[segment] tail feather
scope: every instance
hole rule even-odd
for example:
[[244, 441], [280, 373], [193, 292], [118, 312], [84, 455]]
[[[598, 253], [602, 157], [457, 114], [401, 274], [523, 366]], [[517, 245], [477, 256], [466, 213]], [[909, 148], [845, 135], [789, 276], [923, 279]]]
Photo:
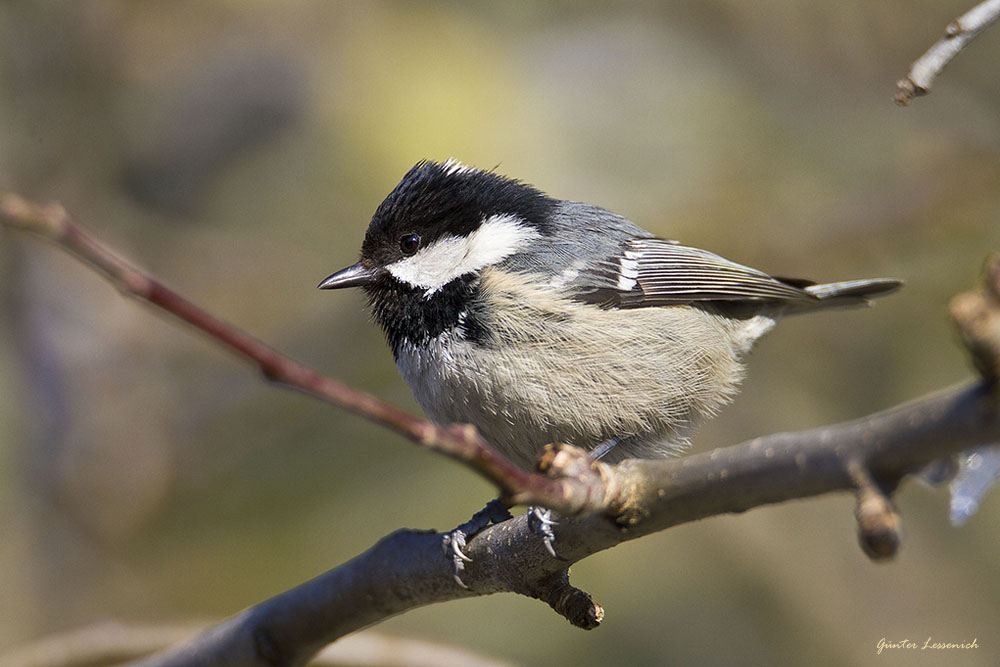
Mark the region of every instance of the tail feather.
[[833, 307], [859, 305], [865, 305], [869, 304], [869, 299], [894, 292], [902, 286], [903, 282], [897, 279], [887, 278], [867, 279], [803, 286], [803, 290], [821, 300], [816, 305], [820, 307]]

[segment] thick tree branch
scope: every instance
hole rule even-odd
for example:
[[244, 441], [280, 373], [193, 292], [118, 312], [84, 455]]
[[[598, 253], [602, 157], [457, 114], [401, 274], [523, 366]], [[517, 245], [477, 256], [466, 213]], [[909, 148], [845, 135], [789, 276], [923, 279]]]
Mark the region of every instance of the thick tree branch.
[[[613, 466], [594, 461], [573, 447], [554, 445], [547, 450], [540, 466], [547, 476], [524, 473], [498, 455], [468, 427], [438, 428], [303, 367], [218, 320], [119, 259], [79, 227], [58, 207], [40, 208], [13, 197], [0, 198], [0, 223], [36, 232], [63, 245], [103, 271], [123, 289], [192, 323], [260, 366], [267, 376], [384, 424], [415, 441], [463, 461], [495, 482], [512, 502], [540, 503], [577, 518], [565, 518], [555, 528], [560, 559], [553, 559], [522, 517], [491, 527], [471, 541], [465, 551], [472, 559], [462, 576], [468, 590], [455, 585], [450, 561], [442, 556], [440, 533], [398, 531], [351, 561], [212, 628], [189, 643], [150, 659], [148, 665], [298, 665], [340, 636], [412, 608], [436, 602], [498, 592], [516, 592], [543, 600], [579, 627], [595, 628], [604, 612], [590, 596], [568, 584], [568, 565], [613, 545], [682, 523], [792, 499], [845, 490], [856, 493], [862, 542], [874, 558], [893, 554], [898, 543], [898, 522], [889, 497], [903, 477], [942, 457], [1000, 439], [996, 384], [985, 371], [983, 381], [941, 392], [852, 422], [795, 433], [777, 434], [705, 453], [666, 461], [632, 460]], [[1000, 330], [985, 327], [976, 343], [983, 351], [976, 367], [997, 368], [989, 350], [999, 350]], [[991, 318], [1000, 307], [991, 300], [985, 306]], [[987, 274], [1000, 277], [1000, 268]]]
[[[462, 575], [468, 590], [454, 584], [450, 562], [441, 555], [441, 533], [400, 531], [383, 539], [369, 551], [299, 587], [253, 607], [176, 650], [142, 663], [149, 666], [304, 664], [313, 651], [347, 633], [418, 606], [495, 592], [514, 592], [544, 600], [578, 627], [593, 628], [599, 623], [604, 611], [589, 595], [569, 585], [566, 572], [571, 564], [601, 550], [678, 524], [727, 513], [742, 512], [758, 506], [837, 491], [859, 490], [859, 520], [873, 521], [876, 527], [862, 526], [862, 535], [877, 534], [867, 550], [880, 559], [887, 555], [885, 544], [898, 536], [898, 519], [888, 527], [889, 540], [880, 536], [891, 513], [881, 507], [885, 492], [872, 490], [877, 479], [880, 489], [893, 488], [905, 474], [917, 471], [931, 461], [1000, 438], [1000, 418], [994, 396], [981, 384], [956, 388], [852, 422], [796, 433], [778, 434], [701, 454], [665, 461], [630, 460], [607, 469], [628, 492], [620, 497], [628, 500], [617, 519], [602, 514], [562, 521], [555, 527], [560, 560], [552, 559], [523, 516], [487, 529], [470, 542], [465, 552], [472, 558]], [[867, 509], [871, 494], [878, 494], [875, 511]]]
[[1000, 17], [1000, 0], [985, 0], [963, 15], [953, 21], [946, 27], [945, 36], [935, 44], [922, 56], [912, 64], [907, 76], [897, 82], [897, 91], [893, 99], [898, 105], [905, 106], [915, 97], [928, 94], [933, 81], [943, 68], [970, 42]]

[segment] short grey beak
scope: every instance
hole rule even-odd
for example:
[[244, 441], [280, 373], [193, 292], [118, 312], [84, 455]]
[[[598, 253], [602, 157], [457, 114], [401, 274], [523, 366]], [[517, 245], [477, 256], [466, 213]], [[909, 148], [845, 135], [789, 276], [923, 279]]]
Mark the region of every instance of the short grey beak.
[[318, 286], [319, 289], [334, 289], [363, 286], [372, 282], [376, 275], [376, 271], [366, 267], [361, 262], [343, 269], [331, 275], [323, 280]]

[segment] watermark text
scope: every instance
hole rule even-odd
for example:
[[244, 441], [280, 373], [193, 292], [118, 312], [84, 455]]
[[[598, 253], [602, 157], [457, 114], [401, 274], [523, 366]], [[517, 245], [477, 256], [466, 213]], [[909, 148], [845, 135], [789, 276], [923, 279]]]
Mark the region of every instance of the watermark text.
[[955, 642], [951, 641], [942, 641], [929, 636], [922, 642], [905, 638], [896, 640], [885, 637], [878, 640], [876, 647], [876, 655], [881, 655], [884, 651], [907, 650], [957, 650], [978, 649], [979, 645], [975, 637], [968, 641]]

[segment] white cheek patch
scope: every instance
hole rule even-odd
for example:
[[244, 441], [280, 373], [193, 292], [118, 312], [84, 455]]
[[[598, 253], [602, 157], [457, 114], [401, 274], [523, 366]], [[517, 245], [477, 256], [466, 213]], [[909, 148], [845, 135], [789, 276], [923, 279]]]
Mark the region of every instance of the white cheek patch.
[[427, 297], [458, 277], [474, 272], [498, 262], [520, 250], [530, 241], [539, 237], [540, 233], [515, 215], [495, 215], [486, 220], [468, 236], [462, 237], [447, 235], [420, 250], [414, 255], [390, 264], [386, 268], [394, 277], [413, 286], [425, 289]]

